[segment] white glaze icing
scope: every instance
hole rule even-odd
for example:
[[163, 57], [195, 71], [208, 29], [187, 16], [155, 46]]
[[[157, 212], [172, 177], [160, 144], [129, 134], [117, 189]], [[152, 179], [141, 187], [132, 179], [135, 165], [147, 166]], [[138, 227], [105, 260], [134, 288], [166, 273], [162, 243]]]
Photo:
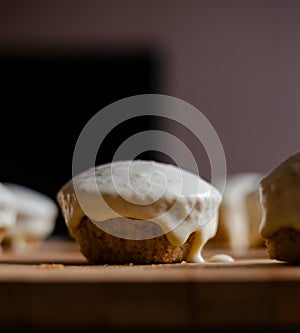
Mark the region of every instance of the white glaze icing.
[[260, 227], [260, 233], [263, 238], [269, 238], [270, 236], [281, 228], [291, 228], [300, 232], [300, 153], [297, 153], [286, 160], [279, 165], [263, 179], [260, 184], [260, 198], [263, 209], [263, 216]]
[[216, 234], [218, 215], [218, 208], [221, 198], [219, 191], [197, 175], [169, 164], [160, 163], [151, 161], [119, 161], [90, 169], [75, 177], [62, 188], [58, 195], [58, 200], [61, 205], [63, 214], [71, 232], [75, 232], [81, 218], [85, 215], [97, 222], [98, 227], [100, 222], [111, 218], [126, 217], [135, 219], [150, 220], [159, 225], [172, 245], [182, 245], [192, 233], [196, 235], [187, 261], [194, 262], [204, 262], [201, 251], [206, 242]]
[[5, 183], [5, 185], [13, 194], [16, 199], [17, 221], [13, 228], [7, 231], [7, 237], [11, 238], [20, 239], [24, 236], [32, 236], [44, 238], [48, 236], [53, 232], [58, 211], [56, 204], [47, 196], [30, 188], [15, 184]]
[[210, 257], [209, 257], [207, 261], [210, 262], [233, 262], [235, 261], [234, 258], [226, 254], [216, 254], [214, 255]]

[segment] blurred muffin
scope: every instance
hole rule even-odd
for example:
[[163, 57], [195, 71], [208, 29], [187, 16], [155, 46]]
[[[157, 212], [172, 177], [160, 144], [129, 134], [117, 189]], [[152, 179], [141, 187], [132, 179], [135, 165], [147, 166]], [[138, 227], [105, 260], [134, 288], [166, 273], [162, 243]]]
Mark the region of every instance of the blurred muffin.
[[242, 173], [232, 174], [228, 176], [219, 213], [219, 224], [216, 236], [212, 239], [211, 244], [220, 246], [228, 246], [236, 253], [246, 253], [249, 248], [262, 246], [264, 242], [259, 232], [259, 226], [261, 221], [262, 209], [259, 200], [259, 182], [262, 177], [262, 174], [251, 172], [246, 172]]
[[16, 207], [16, 199], [12, 192], [5, 186], [4, 185], [0, 183], [0, 244], [1, 244], [5, 236], [10, 229], [15, 225], [16, 221], [17, 212]]
[[16, 201], [17, 220], [14, 226], [7, 231], [4, 241], [4, 245], [15, 251], [20, 252], [33, 249], [38, 248], [47, 237], [51, 235], [54, 229], [58, 211], [56, 204], [47, 196], [30, 188], [15, 184], [5, 183], [5, 185], [15, 197]]
[[300, 153], [297, 153], [283, 162], [278, 166], [260, 182], [260, 198], [263, 208], [263, 216], [260, 228], [261, 236], [266, 240], [266, 244], [270, 258], [290, 262], [300, 262]]
[[146, 161], [120, 161], [99, 166], [86, 171], [75, 177], [62, 187], [57, 196], [63, 214], [69, 231], [90, 263], [107, 263], [114, 264], [135, 263], [139, 264], [162, 263], [172, 263], [184, 260], [192, 262], [204, 262], [201, 251], [207, 240], [214, 236], [217, 228], [218, 206], [220, 195], [216, 189], [198, 176], [169, 164]]

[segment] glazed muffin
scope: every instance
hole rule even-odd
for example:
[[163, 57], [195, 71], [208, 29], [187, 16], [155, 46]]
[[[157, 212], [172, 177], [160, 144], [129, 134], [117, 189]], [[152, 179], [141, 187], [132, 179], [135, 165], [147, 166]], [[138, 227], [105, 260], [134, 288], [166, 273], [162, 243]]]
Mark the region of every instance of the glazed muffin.
[[57, 196], [64, 217], [70, 234], [78, 243], [81, 251], [92, 264], [114, 264], [135, 263], [139, 264], [162, 263], [173, 263], [185, 260], [191, 262], [204, 262], [201, 252], [207, 240], [214, 236], [217, 228], [218, 210], [218, 205], [220, 201], [220, 193], [212, 186], [197, 175], [169, 164], [147, 161], [120, 161], [90, 169], [75, 177], [62, 187]]
[[261, 236], [266, 240], [266, 244], [270, 258], [290, 262], [300, 262], [300, 153], [297, 153], [283, 162], [262, 180], [260, 184], [260, 198], [263, 208], [263, 216], [260, 228]]
[[42, 245], [43, 241], [51, 235], [54, 229], [56, 220], [58, 213], [58, 207], [49, 197], [37, 191], [27, 187], [16, 184], [9, 183], [5, 183], [5, 185], [15, 197], [15, 207], [17, 215], [16, 222], [13, 227], [8, 230], [5, 236], [3, 244], [6, 247], [16, 252], [20, 252], [37, 249]]
[[4, 185], [0, 183], [0, 244], [1, 244], [8, 231], [15, 225], [16, 221], [17, 212], [16, 207], [16, 199], [12, 192]]
[[259, 226], [261, 221], [262, 209], [259, 200], [259, 183], [262, 177], [261, 174], [253, 172], [245, 172], [243, 173], [232, 174], [227, 177], [226, 185], [221, 204], [219, 214], [219, 221], [217, 233], [215, 237], [209, 242], [214, 246], [229, 247], [236, 253], [246, 253], [250, 248], [262, 246], [264, 242], [259, 232]]

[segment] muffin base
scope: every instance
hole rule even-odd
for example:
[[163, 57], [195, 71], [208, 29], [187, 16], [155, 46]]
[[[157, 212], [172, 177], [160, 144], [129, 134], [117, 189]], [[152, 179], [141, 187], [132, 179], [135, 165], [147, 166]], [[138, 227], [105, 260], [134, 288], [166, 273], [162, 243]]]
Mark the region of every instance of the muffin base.
[[82, 253], [87, 259], [90, 264], [127, 264], [131, 263], [136, 264], [176, 263], [180, 262], [187, 259], [195, 234], [191, 234], [187, 241], [182, 246], [175, 246], [171, 245], [166, 236], [163, 235], [149, 239], [141, 240], [135, 240], [120, 238], [107, 233], [99, 228], [87, 218], [85, 216], [81, 221], [74, 236], [79, 246]]
[[266, 244], [270, 258], [273, 259], [294, 263], [300, 263], [300, 232], [297, 231], [291, 228], [281, 228], [270, 237], [271, 238], [266, 239]]

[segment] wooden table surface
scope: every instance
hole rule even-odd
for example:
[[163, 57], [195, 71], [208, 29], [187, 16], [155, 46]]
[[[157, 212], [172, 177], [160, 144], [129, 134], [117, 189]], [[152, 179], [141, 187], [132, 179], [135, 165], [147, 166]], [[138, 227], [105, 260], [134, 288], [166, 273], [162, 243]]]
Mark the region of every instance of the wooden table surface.
[[[141, 265], [112, 266], [107, 265], [89, 266], [73, 241], [52, 239], [48, 241], [37, 251], [17, 255], [9, 252], [2, 252], [0, 259], [0, 327], [16, 329], [20, 328], [33, 329], [56, 329], [73, 328], [85, 330], [92, 329], [174, 329], [178, 330], [264, 328], [300, 329], [300, 266], [292, 265], [268, 259], [267, 253], [264, 248], [252, 250], [244, 256], [235, 256], [235, 262], [228, 263]], [[216, 253], [231, 253], [228, 249], [210, 249], [203, 251], [206, 258]]]

